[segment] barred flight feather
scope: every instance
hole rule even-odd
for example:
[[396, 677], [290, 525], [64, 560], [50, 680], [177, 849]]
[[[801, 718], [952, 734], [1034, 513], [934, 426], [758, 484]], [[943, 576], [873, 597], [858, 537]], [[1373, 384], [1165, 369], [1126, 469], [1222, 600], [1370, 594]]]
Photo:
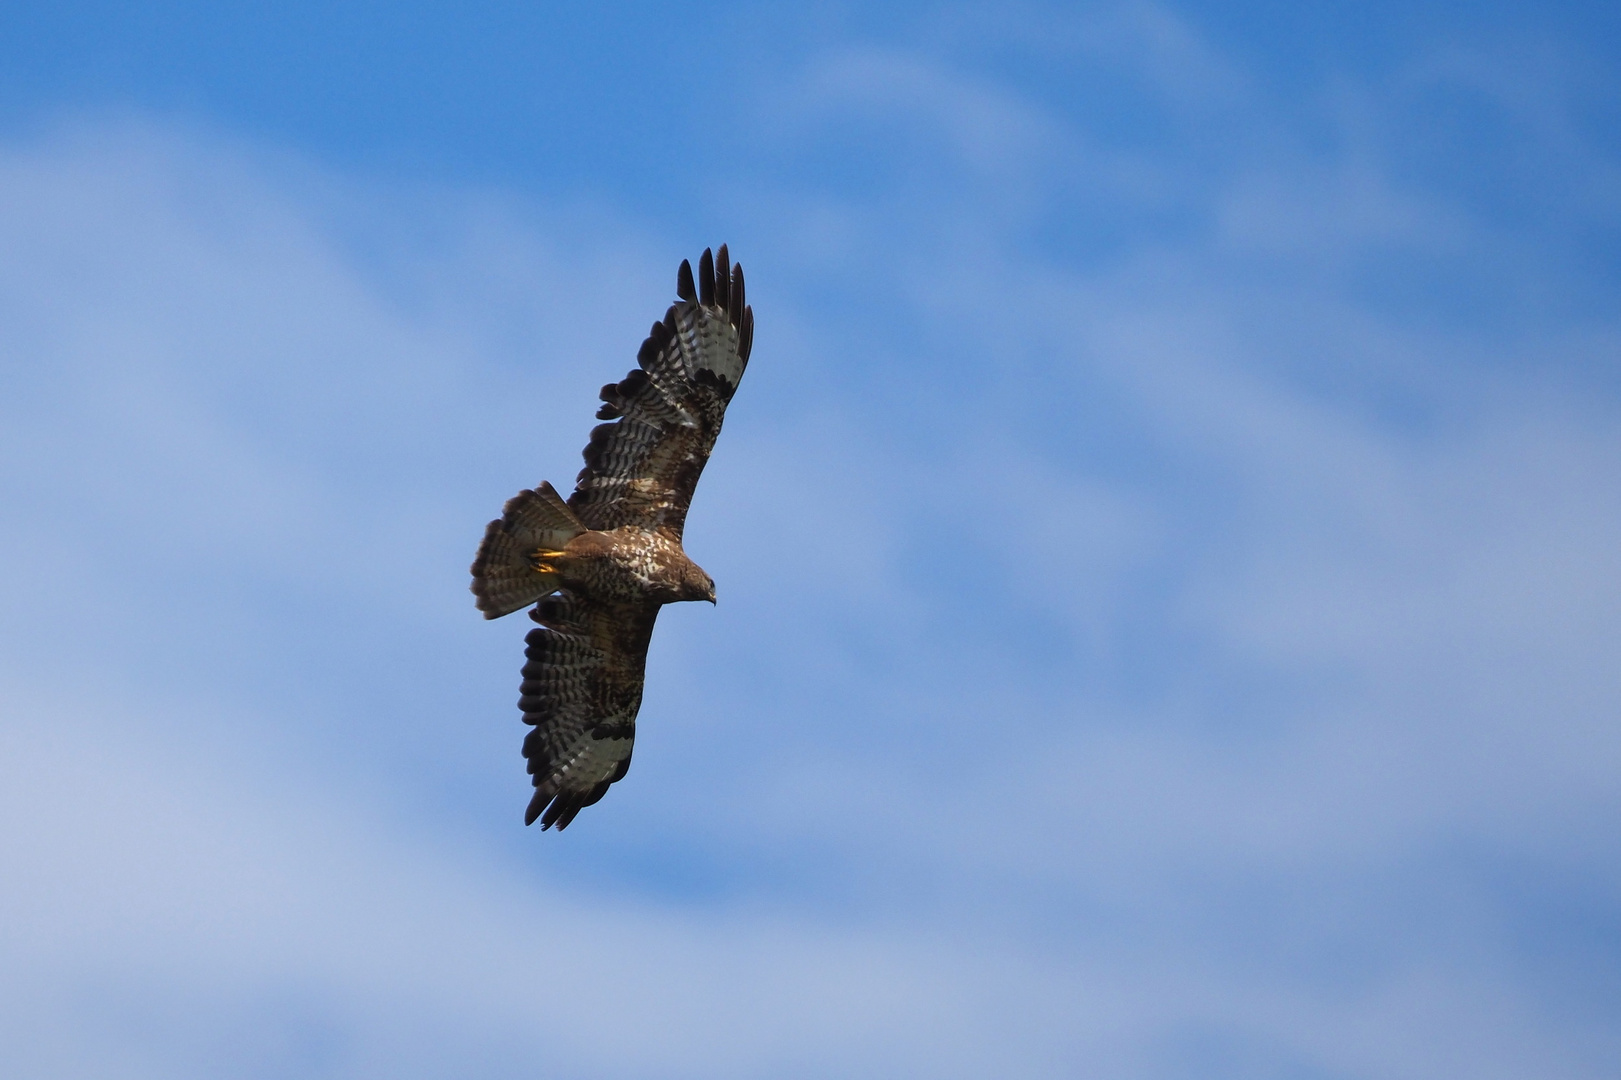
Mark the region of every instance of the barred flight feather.
[[706, 251], [700, 261], [695, 289], [691, 264], [683, 261], [676, 288], [681, 300], [668, 309], [665, 319], [653, 325], [638, 352], [638, 365], [621, 382], [603, 387], [600, 419], [611, 421], [595, 429], [584, 453], [585, 464], [568, 504], [591, 529], [610, 529], [629, 524], [668, 530], [679, 539], [694, 490], [719, 433], [726, 408], [746, 368], [752, 339], [753, 310], [746, 304], [744, 276], [723, 245], [717, 254]]
[[565, 826], [577, 810], [601, 797], [586, 797], [622, 777], [628, 769], [642, 692], [646, 652], [658, 610], [657, 605], [605, 605], [562, 595], [548, 599], [530, 615], [540, 626], [528, 634], [519, 704], [525, 723], [534, 726], [522, 745], [536, 791], [526, 814], [526, 824], [540, 817], [543, 827]]

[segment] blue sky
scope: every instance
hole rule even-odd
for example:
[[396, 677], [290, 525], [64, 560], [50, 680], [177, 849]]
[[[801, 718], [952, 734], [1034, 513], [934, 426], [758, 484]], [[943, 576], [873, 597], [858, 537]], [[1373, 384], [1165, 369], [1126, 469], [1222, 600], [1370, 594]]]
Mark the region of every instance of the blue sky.
[[[1613, 1078], [1621, 1063], [1621, 164], [1617, 13], [1598, 5], [1237, 5], [666, 7], [65, 5], [0, 15], [0, 801], [0, 1043], [25, 1077], [634, 1077]], [[516, 692], [523, 626], [476, 616], [465, 572], [483, 525], [518, 488], [573, 477], [601, 383], [623, 374], [686, 258], [724, 239], [746, 268], [759, 326], [753, 363], [693, 507], [686, 545], [718, 582], [720, 604], [671, 608], [660, 618], [631, 775], [562, 835], [527, 829]]]

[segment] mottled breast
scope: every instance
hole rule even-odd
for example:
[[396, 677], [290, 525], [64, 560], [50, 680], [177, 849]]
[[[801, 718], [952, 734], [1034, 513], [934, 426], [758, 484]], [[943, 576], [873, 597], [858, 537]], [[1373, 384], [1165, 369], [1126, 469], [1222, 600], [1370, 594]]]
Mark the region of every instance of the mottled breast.
[[690, 562], [678, 542], [661, 531], [631, 526], [623, 526], [612, 530], [586, 532], [569, 543], [568, 552], [580, 560], [580, 586], [592, 595], [605, 598], [643, 598], [660, 603], [671, 602], [679, 598], [685, 569]]

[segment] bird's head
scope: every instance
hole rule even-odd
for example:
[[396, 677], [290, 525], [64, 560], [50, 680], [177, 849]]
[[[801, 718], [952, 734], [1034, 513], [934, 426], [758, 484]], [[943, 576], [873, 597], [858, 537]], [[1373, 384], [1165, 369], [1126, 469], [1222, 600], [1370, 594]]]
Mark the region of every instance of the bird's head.
[[683, 576], [681, 599], [686, 600], [716, 602], [715, 584], [712, 578], [695, 564], [689, 564]]

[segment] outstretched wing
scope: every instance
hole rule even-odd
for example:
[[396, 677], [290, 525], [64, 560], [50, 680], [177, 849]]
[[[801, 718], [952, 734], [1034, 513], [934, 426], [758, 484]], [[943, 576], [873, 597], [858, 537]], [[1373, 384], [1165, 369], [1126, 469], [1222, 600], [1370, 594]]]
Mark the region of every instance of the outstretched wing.
[[540, 626], [528, 634], [520, 704], [524, 722], [534, 726], [522, 745], [536, 791], [526, 813], [526, 825], [540, 819], [543, 828], [565, 828], [582, 808], [594, 803], [629, 770], [636, 718], [642, 697], [646, 655], [658, 608], [656, 604], [590, 601], [563, 593], [542, 599], [530, 615]]
[[746, 368], [753, 337], [753, 312], [745, 303], [743, 269], [730, 266], [725, 244], [714, 257], [707, 248], [701, 257], [696, 289], [690, 264], [682, 261], [676, 289], [680, 299], [652, 329], [638, 352], [638, 367], [619, 383], [603, 386], [598, 419], [615, 421], [595, 427], [584, 453], [586, 464], [567, 503], [588, 527], [606, 531], [626, 524], [671, 531], [679, 539], [693, 492], [720, 430], [726, 408]]

